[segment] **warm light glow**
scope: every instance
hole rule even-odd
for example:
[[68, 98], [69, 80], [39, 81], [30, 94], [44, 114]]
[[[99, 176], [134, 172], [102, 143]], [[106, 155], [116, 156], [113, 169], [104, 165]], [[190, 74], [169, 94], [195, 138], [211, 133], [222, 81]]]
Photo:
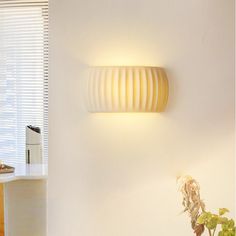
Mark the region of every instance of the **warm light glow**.
[[146, 67], [120, 66], [118, 67], [91, 67], [87, 85], [88, 105], [88, 110], [91, 112], [163, 112], [166, 106], [168, 97], [168, 81], [164, 69], [157, 67]]

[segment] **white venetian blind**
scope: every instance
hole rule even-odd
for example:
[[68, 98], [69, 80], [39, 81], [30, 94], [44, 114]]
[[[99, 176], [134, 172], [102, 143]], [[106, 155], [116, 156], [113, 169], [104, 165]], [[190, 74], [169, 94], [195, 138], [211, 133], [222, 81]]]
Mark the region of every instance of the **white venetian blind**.
[[33, 125], [41, 128], [44, 158], [44, 162], [47, 162], [48, 144], [47, 146], [48, 126], [47, 118], [48, 116], [48, 1], [42, 0], [33, 1], [25, 0], [0, 0], [0, 159], [9, 163], [21, 163], [25, 162], [25, 125]]

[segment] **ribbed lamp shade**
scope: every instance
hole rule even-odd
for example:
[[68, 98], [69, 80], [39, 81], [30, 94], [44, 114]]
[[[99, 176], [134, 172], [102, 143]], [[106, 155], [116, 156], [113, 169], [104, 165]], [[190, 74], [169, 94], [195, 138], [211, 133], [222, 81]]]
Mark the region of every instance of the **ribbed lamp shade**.
[[141, 67], [143, 66], [127, 67], [120, 66], [118, 67], [91, 67], [87, 85], [87, 91], [88, 99], [87, 97], [88, 111], [91, 112], [163, 112], [166, 106], [168, 98], [168, 82], [166, 74], [162, 68], [156, 67]]

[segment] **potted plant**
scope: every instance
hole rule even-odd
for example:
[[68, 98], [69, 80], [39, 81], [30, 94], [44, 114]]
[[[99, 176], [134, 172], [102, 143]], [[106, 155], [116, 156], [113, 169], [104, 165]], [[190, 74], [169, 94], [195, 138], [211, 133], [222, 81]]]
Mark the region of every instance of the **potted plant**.
[[220, 208], [217, 214], [207, 211], [205, 205], [200, 196], [200, 187], [197, 181], [190, 176], [184, 176], [177, 179], [179, 184], [179, 189], [182, 194], [183, 198], [182, 204], [184, 207], [184, 212], [187, 212], [191, 220], [191, 226], [196, 236], [201, 236], [206, 230], [209, 236], [216, 236], [218, 232], [218, 236], [236, 236], [236, 229], [234, 220], [228, 218], [224, 216], [229, 210], [225, 208]]

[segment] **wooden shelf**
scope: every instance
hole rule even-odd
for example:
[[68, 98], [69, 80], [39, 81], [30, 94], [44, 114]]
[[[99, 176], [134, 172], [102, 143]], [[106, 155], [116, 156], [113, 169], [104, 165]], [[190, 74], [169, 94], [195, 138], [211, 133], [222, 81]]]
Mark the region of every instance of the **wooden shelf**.
[[47, 165], [39, 164], [18, 164], [16, 165], [11, 165], [15, 167], [15, 173], [10, 173], [0, 174], [0, 236], [29, 236], [36, 235], [35, 231], [41, 236], [46, 236], [46, 207]]
[[47, 179], [47, 165], [43, 164], [18, 164], [14, 165], [11, 165], [15, 167], [15, 172], [13, 173], [0, 174], [0, 183], [4, 183], [17, 180], [27, 180], [25, 179], [32, 180], [43, 179]]

